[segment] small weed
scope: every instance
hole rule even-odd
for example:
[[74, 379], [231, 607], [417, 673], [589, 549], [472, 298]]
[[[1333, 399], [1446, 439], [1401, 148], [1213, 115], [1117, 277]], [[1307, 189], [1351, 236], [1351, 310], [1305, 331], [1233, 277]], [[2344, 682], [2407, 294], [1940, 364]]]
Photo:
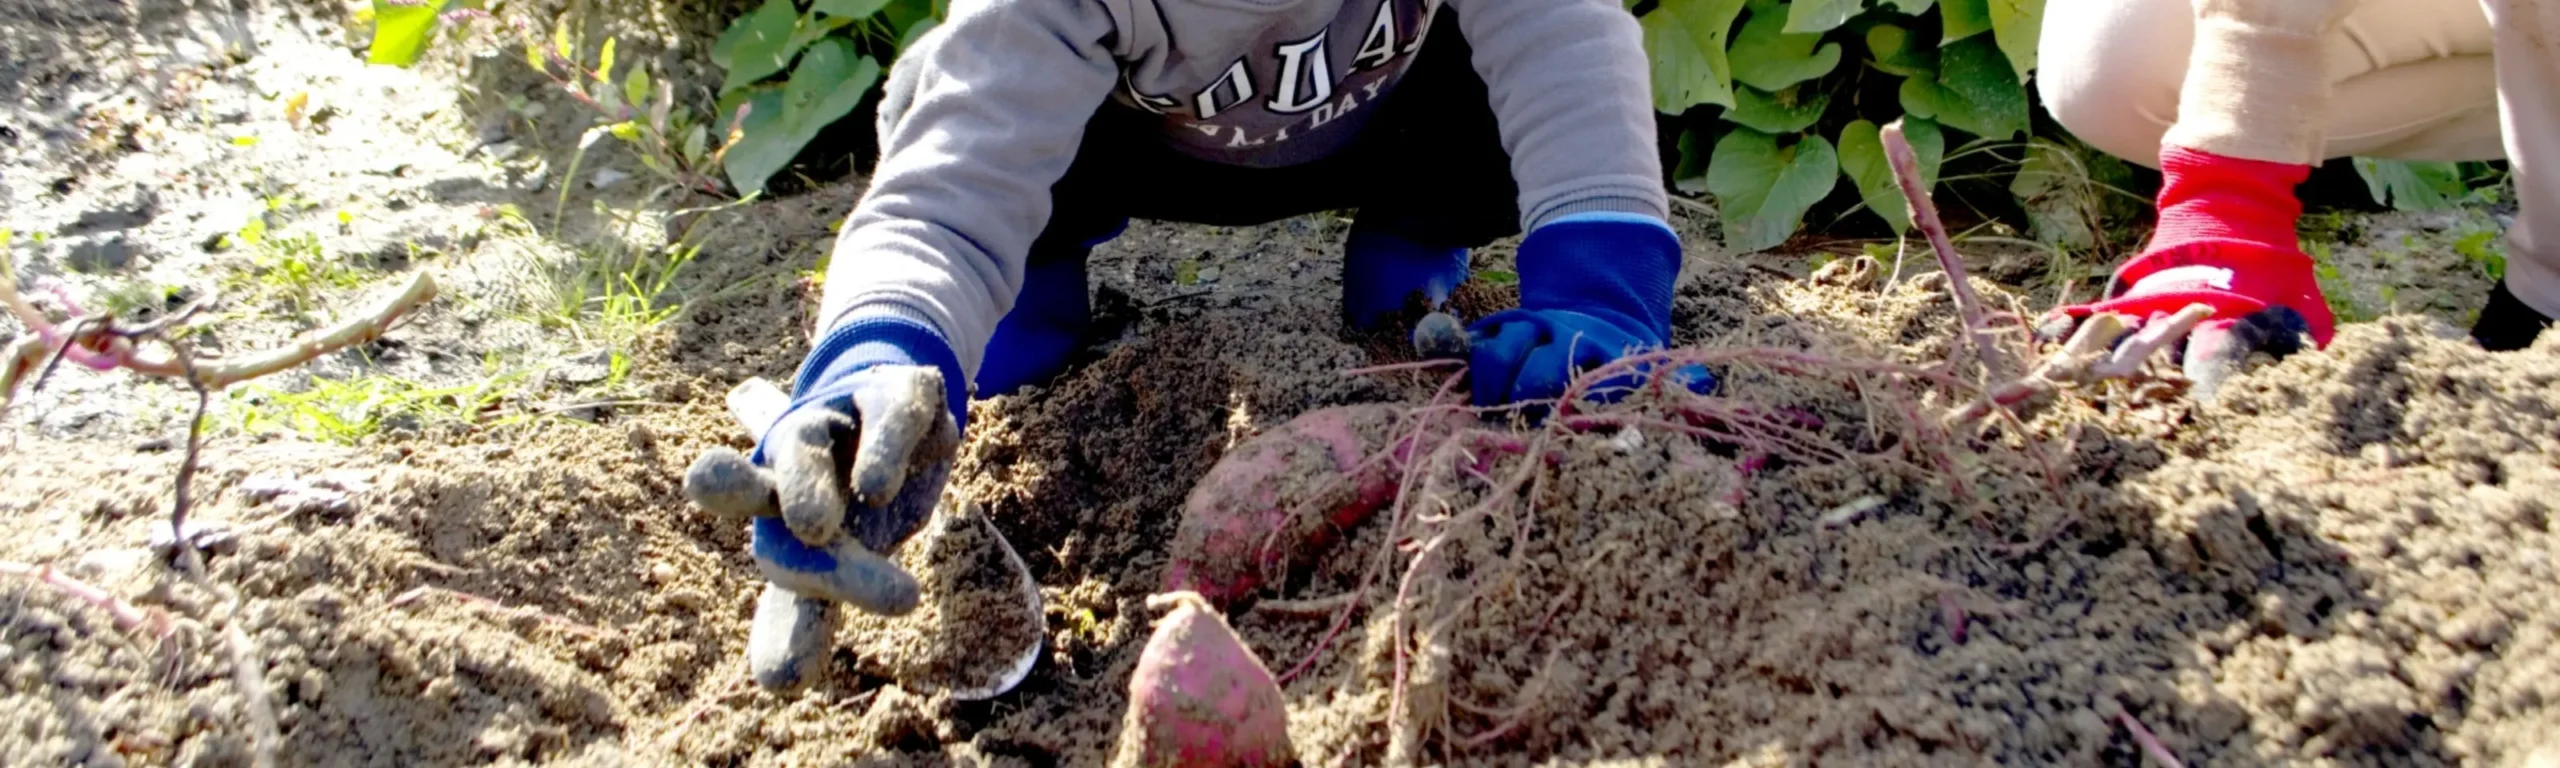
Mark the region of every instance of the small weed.
[[224, 292], [246, 297], [254, 306], [285, 301], [296, 316], [308, 316], [319, 304], [326, 290], [358, 288], [364, 281], [363, 271], [326, 254], [317, 237], [308, 233], [287, 237], [270, 236], [261, 217], [240, 229], [236, 240], [252, 250], [249, 267], [234, 272], [222, 279]]
[[2506, 266], [2506, 258], [2497, 244], [2499, 233], [2489, 228], [2468, 233], [2454, 242], [2453, 249], [2468, 261], [2480, 268], [2483, 274], [2493, 280], [2503, 279]]
[[[751, 194], [744, 198], [709, 208], [679, 211], [672, 215], [698, 214], [667, 245], [636, 247], [612, 239], [590, 248], [574, 266], [557, 274], [550, 283], [548, 299], [534, 309], [534, 321], [546, 328], [570, 331], [584, 345], [621, 352], [654, 327], [677, 316], [689, 300], [716, 297], [766, 283], [761, 279], [737, 284], [703, 297], [680, 294], [675, 283], [704, 247], [695, 234], [715, 213], [747, 204], [760, 196]], [[493, 216], [499, 220], [522, 224], [521, 214], [505, 208]]]
[[640, 249], [609, 246], [596, 249], [554, 283], [550, 302], [540, 310], [539, 322], [546, 327], [570, 331], [583, 343], [620, 351], [658, 324], [674, 317], [683, 307], [680, 299], [671, 295], [675, 280], [700, 253], [701, 244], [680, 242], [661, 247]]
[[231, 391], [233, 426], [242, 432], [289, 431], [316, 440], [350, 445], [394, 426], [418, 427], [435, 422], [453, 422], [472, 425], [490, 423], [500, 404], [513, 395], [528, 372], [519, 371], [500, 374], [474, 384], [431, 388], [405, 379], [378, 375], [345, 380], [314, 377], [308, 390], [290, 393], [259, 385], [244, 386]]
[[626, 255], [603, 254], [584, 260], [583, 265], [555, 296], [555, 301], [543, 318], [545, 326], [570, 330], [585, 342], [621, 349], [654, 326], [674, 316], [681, 308], [680, 302], [667, 300], [673, 280], [699, 252], [699, 245], [630, 253]]
[[112, 317], [138, 319], [154, 317], [170, 309], [177, 303], [183, 292], [181, 286], [135, 281], [106, 287], [95, 299], [100, 310]]
[[2297, 228], [2298, 237], [2305, 241], [2329, 244], [2342, 244], [2350, 241], [2358, 234], [2353, 220], [2340, 210], [2306, 214], [2302, 217]]

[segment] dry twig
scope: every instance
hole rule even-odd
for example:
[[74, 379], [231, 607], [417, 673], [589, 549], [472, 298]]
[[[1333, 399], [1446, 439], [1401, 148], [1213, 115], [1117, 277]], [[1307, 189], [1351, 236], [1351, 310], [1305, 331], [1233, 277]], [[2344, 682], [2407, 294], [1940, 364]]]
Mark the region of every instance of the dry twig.
[[[213, 392], [233, 384], [292, 368], [331, 352], [378, 338], [398, 320], [434, 298], [437, 284], [426, 272], [416, 272], [402, 290], [370, 310], [266, 352], [235, 359], [200, 360], [184, 339], [189, 322], [209, 302], [201, 300], [157, 321], [125, 325], [111, 315], [92, 315], [56, 292], [73, 321], [59, 327], [18, 292], [12, 272], [0, 267], [0, 303], [27, 328], [26, 334], [9, 345], [6, 360], [0, 360], [0, 411], [5, 409], [29, 371], [37, 374], [30, 388], [38, 388], [65, 359], [100, 372], [120, 368], [142, 375], [181, 379], [197, 394], [196, 406], [188, 427], [187, 448], [174, 482], [170, 529], [177, 539], [179, 568], [194, 586], [229, 603], [221, 629], [252, 736], [254, 766], [273, 766], [280, 741], [279, 726], [268, 698], [259, 650], [241, 624], [243, 596], [212, 581], [201, 554], [183, 531], [192, 503], [192, 483], [199, 466], [206, 412]], [[148, 619], [163, 636], [167, 635], [167, 617], [145, 613], [45, 567], [32, 576], [109, 611], [123, 628]]]

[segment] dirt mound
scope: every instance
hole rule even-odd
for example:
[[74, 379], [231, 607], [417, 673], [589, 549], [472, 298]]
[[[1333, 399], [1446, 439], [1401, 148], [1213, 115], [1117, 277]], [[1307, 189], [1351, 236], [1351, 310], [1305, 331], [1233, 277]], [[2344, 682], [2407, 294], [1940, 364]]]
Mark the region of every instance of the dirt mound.
[[[266, 694], [284, 734], [279, 759], [286, 764], [450, 764], [502, 759], [612, 758], [625, 752], [626, 728], [721, 682], [705, 672], [743, 645], [744, 597], [754, 593], [738, 549], [744, 537], [691, 521], [675, 485], [684, 462], [707, 445], [631, 425], [607, 441], [594, 434], [497, 434], [505, 443], [370, 452], [220, 440], [208, 446], [199, 521], [223, 533], [206, 537], [212, 581], [242, 596], [240, 607], [186, 583], [145, 546], [151, 526], [163, 523], [175, 455], [101, 456], [99, 451], [22, 442], [5, 470], [12, 497], [0, 512], [20, 526], [42, 521], [44, 536], [16, 537], [4, 548], [7, 560], [48, 563], [171, 623], [164, 634], [149, 625], [120, 630], [101, 612], [38, 584], [9, 579], [8, 683], [0, 705], [19, 724], [0, 743], [39, 762], [246, 763], [250, 731], [216, 630], [236, 620], [259, 648]], [[661, 419], [661, 425], [718, 423], [703, 409]], [[34, 459], [54, 455], [88, 456], [91, 463], [55, 464]]]
[[[2332, 351], [2289, 359], [2195, 414], [2141, 389], [2064, 402], [1972, 450], [1922, 450], [1904, 412], [1945, 407], [1870, 375], [1827, 386], [1813, 364], [1738, 370], [1726, 395], [1811, 415], [1840, 459], [1754, 462], [1747, 450], [1658, 428], [1578, 430], [1508, 466], [1426, 470], [1415, 524], [1396, 532], [1388, 578], [1364, 593], [1361, 623], [1289, 686], [1299, 749], [1313, 763], [1437, 760], [1502, 763], [1660, 756], [1676, 762], [2129, 764], [2143, 760], [2130, 719], [2184, 760], [2224, 763], [2507, 764], [2554, 743], [2551, 550], [2550, 499], [2560, 498], [2560, 343], [2510, 355], [2487, 355], [2436, 322], [2399, 318], [2350, 328]], [[1795, 283], [1753, 291], [1760, 306], [1795, 311], [1756, 317], [1718, 341], [1810, 352], [1839, 361], [1944, 359], [1948, 312], [1938, 293], [1908, 286], [1879, 295]], [[1319, 644], [1326, 621], [1294, 611], [1243, 615], [1238, 626], [1280, 670]], [[1310, 594], [1354, 592], [1385, 541], [1347, 545]]]

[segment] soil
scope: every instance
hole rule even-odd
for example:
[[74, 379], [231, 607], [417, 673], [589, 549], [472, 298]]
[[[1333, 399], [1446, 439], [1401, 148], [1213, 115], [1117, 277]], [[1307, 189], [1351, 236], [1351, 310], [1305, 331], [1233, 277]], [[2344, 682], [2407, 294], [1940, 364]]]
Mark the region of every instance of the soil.
[[[1314, 408], [1429, 401], [1439, 374], [1342, 375], [1345, 369], [1406, 359], [1396, 340], [1342, 334], [1332, 315], [1340, 216], [1231, 229], [1141, 223], [1097, 254], [1097, 290], [1115, 331], [1058, 382], [976, 404], [951, 493], [1004, 534], [1041, 585], [1041, 661], [1019, 689], [990, 701], [959, 701], [915, 677], [986, 667], [1026, 638], [973, 615], [1004, 609], [977, 526], [949, 514], [896, 554], [924, 578], [929, 608], [898, 622], [848, 622], [822, 679], [781, 697], [745, 681], [745, 631], [759, 585], [740, 529], [694, 513], [677, 489], [684, 466], [710, 446], [746, 447], [719, 395], [749, 376], [786, 380], [804, 350], [808, 272], [859, 183], [704, 214], [642, 189], [577, 181], [565, 226], [489, 226], [484, 205], [548, 212], [559, 189], [526, 179], [564, 166], [581, 125], [510, 57], [451, 56], [415, 74], [354, 66], [343, 8], [0, 1], [0, 124], [10, 128], [0, 179], [20, 270], [84, 296], [130, 282], [215, 288], [249, 256], [201, 246], [287, 188], [324, 203], [275, 220], [362, 267], [360, 284], [326, 291], [323, 307], [423, 268], [447, 284], [447, 298], [378, 344], [320, 362], [323, 377], [395, 376], [441, 386], [523, 367], [538, 373], [497, 407], [523, 417], [469, 424], [431, 419], [333, 443], [287, 429], [213, 429], [188, 530], [209, 554], [210, 593], [179, 576], [150, 545], [169, 508], [184, 390], [74, 371], [12, 407], [0, 471], [0, 562], [48, 566], [145, 615], [134, 625], [36, 576], [0, 575], [0, 752], [23, 764], [242, 764], [254, 732], [220, 630], [245, 631], [290, 765], [1104, 763], [1114, 744], [1184, 496], [1227, 448]], [[1964, 398], [1924, 379], [1758, 357], [1728, 360], [1723, 403], [1760, 409], [1742, 441], [1604, 422], [1667, 406], [1641, 397], [1572, 432], [1504, 426], [1533, 448], [1473, 476], [1442, 455], [1406, 498], [1230, 618], [1254, 651], [1287, 680], [1293, 740], [1307, 765], [1382, 763], [2143, 764], [2134, 722], [2188, 764], [2513, 765], [2560, 758], [2560, 530], [2560, 337], [2519, 353], [2484, 354], [2457, 332], [2480, 298], [2474, 259], [2452, 245], [2479, 221], [2381, 218], [2354, 228], [2330, 280], [2407, 282], [2392, 294], [2332, 291], [2380, 318], [2352, 317], [2330, 349], [2269, 362], [2198, 407], [2174, 377], [2068, 392], [1970, 429], [1935, 429]], [[1722, 253], [1707, 217], [1682, 214], [1689, 256], [1675, 310], [1676, 342], [1708, 354], [1801, 350], [1844, 364], [1930, 366], [1963, 357], [1940, 276], [1807, 271], [1804, 258]], [[597, 243], [659, 245], [691, 221], [719, 234], [676, 283], [682, 311], [627, 340], [545, 325], [530, 307]], [[623, 53], [698, 78], [702, 27], [725, 9], [622, 14]], [[311, 319], [252, 301], [222, 339], [245, 350], [280, 342]], [[290, 88], [336, 110], [324, 134], [290, 126], [276, 104]], [[1511, 288], [1490, 277], [1462, 290], [1459, 312], [1474, 317], [1512, 302]], [[601, 351], [630, 360], [628, 375], [598, 381], [567, 361]], [[1982, 282], [1997, 306], [2030, 310], [2051, 297]], [[553, 120], [506, 118], [509, 92], [551, 105]], [[492, 122], [523, 149], [499, 158], [481, 131]], [[607, 149], [582, 168], [639, 168]], [[1478, 254], [1488, 275], [1507, 269], [1508, 249]], [[310, 373], [266, 384], [302, 392]]]
[[897, 563], [917, 577], [923, 598], [915, 611], [893, 618], [848, 611], [838, 643], [851, 650], [859, 671], [927, 690], [976, 690], [994, 688], [1026, 653], [1037, 653], [1044, 638], [1042, 612], [1026, 602], [1023, 569], [1013, 564], [982, 513], [973, 506], [944, 506], [917, 536], [899, 547]]

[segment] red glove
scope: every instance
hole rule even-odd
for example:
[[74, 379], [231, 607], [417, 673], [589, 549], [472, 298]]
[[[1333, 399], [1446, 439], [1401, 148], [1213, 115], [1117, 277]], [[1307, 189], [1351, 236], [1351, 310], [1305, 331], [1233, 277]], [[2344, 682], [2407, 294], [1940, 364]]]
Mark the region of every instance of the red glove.
[[2106, 299], [2057, 309], [2074, 320], [2104, 311], [2152, 321], [2198, 302], [2213, 307], [2216, 314], [2190, 336], [2183, 363], [2205, 396], [2254, 350], [2281, 355], [2297, 350], [2302, 334], [2324, 347], [2333, 336], [2335, 321], [2316, 283], [2312, 262], [2296, 245], [2295, 227], [2302, 209], [2292, 190], [2309, 176], [2312, 167], [2233, 158], [2180, 147], [2165, 147], [2160, 158], [2165, 180], [2160, 195], [2158, 224], [2147, 251], [2123, 264], [2111, 279]]

